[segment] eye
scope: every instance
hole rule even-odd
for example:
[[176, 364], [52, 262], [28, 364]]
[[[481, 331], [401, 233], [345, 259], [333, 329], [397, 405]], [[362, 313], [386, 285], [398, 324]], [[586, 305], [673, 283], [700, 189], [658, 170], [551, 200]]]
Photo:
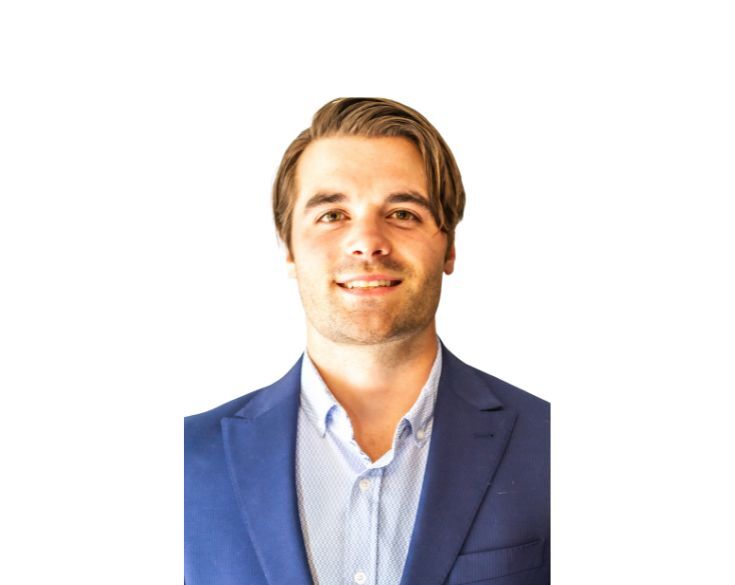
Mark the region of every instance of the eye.
[[332, 223], [344, 219], [345, 215], [342, 211], [332, 210], [325, 213], [318, 218], [318, 222], [325, 223]]
[[404, 209], [400, 209], [391, 213], [390, 216], [402, 221], [420, 221], [417, 215], [410, 211]]

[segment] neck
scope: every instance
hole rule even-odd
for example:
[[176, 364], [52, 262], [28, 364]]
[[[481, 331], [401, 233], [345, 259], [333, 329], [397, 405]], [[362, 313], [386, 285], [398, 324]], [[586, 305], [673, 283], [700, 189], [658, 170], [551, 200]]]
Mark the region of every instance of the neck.
[[427, 328], [413, 336], [377, 344], [361, 345], [336, 343], [322, 336], [310, 327], [307, 333], [307, 347], [309, 356], [332, 393], [350, 417], [357, 442], [370, 457], [375, 459], [388, 450], [397, 424], [414, 403], [427, 380], [436, 356], [437, 346], [435, 325], [433, 321]]

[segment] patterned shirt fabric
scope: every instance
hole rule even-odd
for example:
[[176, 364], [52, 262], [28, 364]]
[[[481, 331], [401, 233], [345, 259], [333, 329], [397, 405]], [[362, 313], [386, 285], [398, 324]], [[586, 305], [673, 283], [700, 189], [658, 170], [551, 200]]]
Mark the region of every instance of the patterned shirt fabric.
[[310, 568], [315, 585], [398, 585], [401, 579], [415, 520], [430, 443], [433, 415], [442, 363], [439, 340], [437, 354], [427, 381], [413, 406], [397, 425], [391, 449], [373, 463], [355, 441], [349, 417], [327, 387], [307, 353], [304, 354], [301, 373], [301, 404], [299, 413], [296, 452], [296, 483], [300, 521]]

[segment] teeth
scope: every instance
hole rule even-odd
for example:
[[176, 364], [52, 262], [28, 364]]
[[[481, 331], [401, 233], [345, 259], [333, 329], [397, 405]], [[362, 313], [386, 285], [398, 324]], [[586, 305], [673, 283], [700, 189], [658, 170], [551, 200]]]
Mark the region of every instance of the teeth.
[[345, 287], [350, 289], [357, 288], [367, 288], [386, 287], [391, 286], [391, 281], [387, 280], [376, 280], [374, 281], [353, 281], [345, 283]]

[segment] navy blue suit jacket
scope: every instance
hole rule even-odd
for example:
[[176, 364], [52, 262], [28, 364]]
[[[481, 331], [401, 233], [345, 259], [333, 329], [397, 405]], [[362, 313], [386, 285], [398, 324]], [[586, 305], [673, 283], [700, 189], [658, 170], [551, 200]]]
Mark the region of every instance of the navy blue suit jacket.
[[[443, 361], [430, 448], [414, 529], [401, 585], [548, 585], [549, 579], [549, 403], [467, 365], [443, 348]], [[298, 516], [294, 468], [301, 360], [279, 382], [185, 421], [185, 580], [188, 585], [306, 585], [312, 583]]]

